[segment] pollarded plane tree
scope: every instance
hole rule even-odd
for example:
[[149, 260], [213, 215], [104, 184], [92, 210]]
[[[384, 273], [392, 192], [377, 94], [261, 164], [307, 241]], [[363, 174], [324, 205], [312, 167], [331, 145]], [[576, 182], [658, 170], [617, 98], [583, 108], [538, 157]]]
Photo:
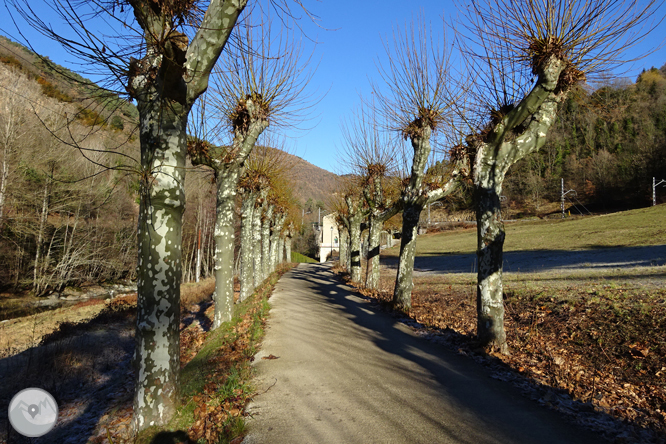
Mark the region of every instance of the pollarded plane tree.
[[263, 145], [256, 148], [248, 158], [239, 185], [242, 197], [241, 210], [241, 242], [240, 299], [244, 300], [251, 295], [253, 290], [274, 270], [278, 259], [277, 255], [278, 243], [284, 221], [284, 206], [281, 198], [286, 192], [285, 175], [291, 165], [284, 151]]
[[285, 261], [285, 256], [287, 261], [291, 262], [291, 245], [287, 245], [293, 235], [291, 231], [293, 224], [293, 216], [296, 211], [290, 189], [285, 187], [286, 183], [284, 179], [276, 181], [271, 198], [275, 209], [271, 223], [270, 236], [270, 249], [269, 266], [270, 272], [275, 271], [279, 265]]
[[[213, 86], [206, 94], [195, 133], [199, 136], [191, 142], [188, 151], [194, 164], [207, 166], [213, 169], [217, 186], [216, 222], [215, 227], [215, 273], [216, 279], [214, 328], [231, 319], [233, 306], [233, 274], [235, 234], [234, 226], [236, 197], [239, 181], [245, 170], [247, 161], [259, 137], [268, 128], [278, 130], [293, 126], [302, 116], [302, 112], [309, 106], [308, 97], [303, 91], [312, 74], [307, 70], [308, 58], [304, 57], [301, 47], [287, 30], [282, 29], [277, 34], [272, 27], [272, 19], [258, 13], [250, 15], [239, 33], [243, 40], [225, 52], [213, 76]], [[253, 285], [242, 281], [242, 295], [245, 299]], [[247, 218], [254, 209], [249, 207], [249, 202], [245, 202], [244, 214]], [[242, 188], [252, 196], [251, 188]], [[217, 146], [213, 146], [208, 140], [216, 141]], [[244, 277], [252, 276], [246, 273]]]
[[[8, 0], [31, 26], [60, 44], [86, 67], [94, 67], [108, 76], [107, 86], [137, 102], [141, 151], [140, 170], [140, 201], [138, 239], [138, 299], [135, 360], [137, 369], [133, 424], [135, 432], [153, 425], [165, 424], [175, 413], [179, 397], [179, 322], [182, 218], [184, 209], [184, 186], [188, 115], [194, 103], [207, 88], [210, 74], [230, 37], [236, 23], [247, 4], [247, 0], [212, 0], [202, 3], [192, 0], [45, 0], [45, 5], [62, 19], [64, 29], [56, 28], [41, 18], [43, 11], [31, 0]], [[272, 4], [289, 16], [287, 0], [273, 0]]]
[[[392, 45], [386, 43], [387, 62], [379, 63], [380, 74], [385, 83], [381, 86], [374, 83], [373, 88], [380, 114], [389, 124], [388, 128], [410, 142], [411, 150], [404, 153], [405, 163], [405, 176], [401, 188], [400, 205], [402, 209], [402, 233], [398, 269], [393, 299], [393, 303], [396, 308], [407, 311], [411, 308], [412, 277], [414, 264], [417, 230], [421, 212], [426, 205], [442, 199], [455, 190], [460, 179], [468, 174], [468, 161], [465, 150], [457, 142], [457, 111], [466, 95], [460, 86], [466, 83], [453, 72], [448, 53], [443, 50], [447, 45], [435, 43], [432, 32], [423, 19], [409, 25], [403, 33], [398, 29], [394, 31]], [[448, 153], [450, 168], [447, 175], [426, 175], [428, 164], [436, 153], [432, 148], [441, 138], [449, 140], [450, 149]]]
[[344, 216], [348, 231], [348, 254], [349, 262], [348, 266], [352, 282], [360, 283], [362, 278], [361, 245], [362, 224], [369, 213], [369, 209], [365, 200], [363, 186], [368, 187], [363, 182], [362, 177], [352, 175], [344, 179], [341, 192], [345, 207]]
[[368, 228], [368, 251], [365, 286], [371, 289], [377, 289], [379, 281], [380, 236], [385, 221], [397, 214], [401, 209], [397, 191], [398, 180], [394, 141], [377, 121], [377, 116], [372, 107], [366, 107], [362, 106], [342, 125], [342, 132], [344, 143], [344, 150], [342, 161], [352, 174], [361, 178], [361, 187], [367, 208]]
[[463, 56], [472, 62], [471, 68], [477, 73], [476, 90], [477, 111], [482, 113], [482, 122], [467, 140], [468, 148], [473, 158], [473, 177], [477, 224], [478, 281], [477, 286], [477, 333], [480, 344], [489, 350], [508, 353], [504, 324], [502, 273], [505, 232], [500, 211], [500, 197], [505, 176], [509, 168], [519, 160], [542, 146], [563, 100], [576, 85], [593, 76], [617, 67], [628, 50], [646, 36], [664, 17], [654, 15], [662, 3], [657, 1], [571, 0], [518, 1], [496, 0], [492, 1], [473, 1], [461, 26]]

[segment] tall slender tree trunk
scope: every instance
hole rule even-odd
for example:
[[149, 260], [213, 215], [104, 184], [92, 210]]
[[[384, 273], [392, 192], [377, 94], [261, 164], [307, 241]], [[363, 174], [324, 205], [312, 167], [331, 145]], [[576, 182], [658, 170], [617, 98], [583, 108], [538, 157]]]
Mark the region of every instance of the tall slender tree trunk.
[[[263, 280], [262, 247], [261, 243], [262, 225], [262, 216], [264, 208], [264, 204], [255, 206], [253, 217], [252, 231], [253, 263], [254, 272], [253, 277], [253, 285], [255, 289], [260, 286]], [[262, 201], [265, 197], [265, 193], [262, 194], [261, 199]]]
[[350, 215], [349, 219], [350, 225], [349, 235], [350, 239], [350, 257], [351, 279], [352, 282], [361, 282], [361, 225], [362, 217], [358, 215]]
[[279, 235], [278, 246], [278, 258], [277, 263], [278, 265], [283, 263], [284, 262], [285, 252], [285, 240], [283, 235]]
[[286, 236], [285, 241], [285, 255], [286, 259], [285, 260], [290, 263], [292, 262], [292, 245], [293, 237], [291, 236], [291, 232]]
[[9, 167], [7, 159], [9, 154], [9, 151], [6, 147], [3, 154], [2, 169], [0, 180], [0, 228], [2, 227], [4, 219], [4, 209], [6, 198], [7, 182], [9, 174]]
[[261, 252], [261, 259], [263, 280], [265, 279], [271, 274], [270, 265], [270, 226], [274, 211], [274, 205], [269, 204], [266, 209], [265, 216], [262, 223], [261, 242], [262, 251]]
[[216, 174], [217, 189], [216, 212], [216, 220], [214, 232], [215, 246], [214, 270], [215, 276], [215, 310], [213, 328], [218, 328], [223, 323], [232, 320], [234, 297], [234, 258], [235, 236], [235, 215], [236, 187], [240, 174], [240, 168], [232, 163], [221, 168]]
[[135, 361], [137, 366], [133, 421], [136, 430], [167, 422], [176, 411], [179, 398], [179, 376], [180, 370], [179, 347], [180, 286], [182, 273], [181, 254], [182, 232], [182, 218], [185, 206], [184, 190], [186, 145], [187, 110], [177, 102], [164, 104], [155, 96], [139, 101], [142, 179], [137, 238], [138, 242], [137, 291], [138, 295]]
[[349, 271], [349, 232], [346, 226], [343, 224], [338, 226], [339, 230], [339, 246], [340, 250], [339, 257], [340, 265], [344, 270]]
[[403, 209], [403, 222], [399, 260], [398, 270], [396, 278], [393, 301], [394, 307], [399, 310], [408, 311], [411, 309], [411, 297], [413, 286], [413, 271], [415, 258], [416, 242], [418, 231], [418, 224], [423, 206], [406, 203]]
[[502, 353], [508, 353], [504, 323], [503, 285], [502, 281], [503, 263], [503, 247], [505, 236], [504, 226], [501, 215], [500, 193], [493, 187], [486, 188], [478, 186], [475, 189], [477, 228], [477, 258], [478, 262], [477, 283], [477, 335], [480, 343], [498, 350]]
[[286, 217], [286, 215], [280, 213], [276, 213], [274, 217], [275, 217], [275, 222], [272, 229], [271, 236], [270, 254], [271, 256], [271, 272], [275, 271], [279, 262], [279, 258], [280, 254], [279, 250], [280, 246], [280, 242], [279, 242], [281, 233]]
[[242, 301], [248, 298], [252, 293], [254, 289], [254, 268], [253, 253], [254, 251], [252, 230], [253, 222], [253, 214], [255, 209], [256, 193], [245, 193], [241, 210], [241, 260], [240, 283], [240, 300]]
[[367, 274], [365, 287], [371, 289], [377, 289], [379, 284], [380, 268], [380, 236], [383, 226], [383, 222], [375, 215], [371, 213], [369, 217], [368, 253]]
[[430, 141], [432, 131], [431, 127], [426, 126], [421, 129], [421, 134], [411, 136], [411, 143], [414, 151], [411, 174], [409, 182], [401, 197], [403, 209], [403, 222], [398, 271], [394, 290], [393, 303], [397, 309], [407, 311], [411, 310], [411, 294], [413, 287], [413, 272], [418, 224], [425, 201], [422, 188], [427, 160], [431, 150]]
[[36, 294], [40, 294], [40, 288], [41, 256], [47, 219], [49, 210], [50, 195], [51, 175], [46, 174], [42, 204], [42, 209], [40, 215], [40, 219], [36, 244], [36, 249], [34, 262], [33, 279], [33, 290]]

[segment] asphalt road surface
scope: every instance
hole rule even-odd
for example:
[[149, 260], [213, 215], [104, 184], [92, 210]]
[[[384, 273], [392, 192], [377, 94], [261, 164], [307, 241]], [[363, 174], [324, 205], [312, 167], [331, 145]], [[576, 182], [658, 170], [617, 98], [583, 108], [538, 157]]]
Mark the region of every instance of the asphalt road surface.
[[[315, 443], [588, 443], [605, 442], [601, 437], [570, 423], [563, 417], [522, 396], [509, 384], [491, 378], [487, 370], [475, 362], [419, 337], [390, 314], [374, 310], [370, 303], [355, 295], [332, 275], [327, 265], [302, 264], [283, 276], [270, 300], [272, 308], [264, 343], [256, 358], [259, 394], [249, 406], [250, 418], [245, 444]], [[271, 355], [278, 359], [262, 359]]]

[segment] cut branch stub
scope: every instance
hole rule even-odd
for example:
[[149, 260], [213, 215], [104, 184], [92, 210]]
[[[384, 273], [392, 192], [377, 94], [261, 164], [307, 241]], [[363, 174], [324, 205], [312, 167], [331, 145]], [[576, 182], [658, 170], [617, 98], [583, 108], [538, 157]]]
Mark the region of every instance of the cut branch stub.
[[256, 93], [249, 94], [243, 99], [239, 100], [237, 105], [233, 111], [229, 116], [234, 132], [244, 134], [248, 131], [252, 121], [263, 119], [267, 119], [270, 111], [268, 103], [264, 101], [262, 95], [255, 92]]
[[563, 42], [554, 36], [550, 36], [546, 38], [533, 40], [529, 45], [528, 52], [531, 58], [530, 64], [532, 70], [532, 74], [537, 75], [541, 72], [548, 62], [551, 56], [553, 56], [562, 61], [565, 66], [559, 78], [556, 93], [568, 89], [578, 83], [586, 80], [586, 76], [584, 72], [577, 67], [571, 60], [563, 46]]
[[423, 136], [423, 132], [427, 127], [434, 131], [442, 120], [442, 113], [438, 110], [434, 110], [426, 108], [419, 108], [418, 115], [409, 125], [402, 130], [404, 140], [410, 139]]

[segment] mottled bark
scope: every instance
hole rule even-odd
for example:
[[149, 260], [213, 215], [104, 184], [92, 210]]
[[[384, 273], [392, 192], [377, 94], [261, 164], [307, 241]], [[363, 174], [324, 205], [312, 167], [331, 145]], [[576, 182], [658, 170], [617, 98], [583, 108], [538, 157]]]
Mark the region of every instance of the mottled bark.
[[349, 214], [347, 218], [349, 225], [350, 251], [349, 250], [351, 277], [352, 282], [361, 282], [362, 276], [361, 269], [361, 224], [367, 213], [361, 208], [361, 196], [346, 196], [345, 199]]
[[[547, 132], [556, 117], [558, 105], [565, 93], [556, 91], [558, 80], [564, 64], [552, 56], [539, 74], [537, 83], [533, 89], [489, 134], [486, 141], [478, 143], [474, 171], [474, 194], [476, 201], [478, 274], [477, 279], [477, 334], [480, 345], [489, 350], [508, 353], [504, 323], [503, 287], [502, 281], [503, 261], [503, 248], [505, 233], [500, 211], [500, 198], [503, 181], [509, 167], [529, 153], [539, 149], [545, 142]], [[517, 127], [525, 128], [519, 133], [514, 133]]]
[[262, 222], [261, 244], [262, 248], [261, 254], [262, 274], [264, 280], [271, 274], [270, 265], [270, 226], [275, 206], [270, 204], [266, 208], [265, 215]]
[[[263, 201], [265, 198], [265, 193], [260, 193], [261, 195], [258, 200], [253, 213], [252, 222], [252, 243], [253, 271], [254, 269], [253, 278], [253, 285], [255, 289], [260, 286], [263, 280], [262, 248], [261, 241], [262, 221], [262, 217], [264, 209]], [[262, 202], [261, 206], [259, 202]]]
[[344, 224], [338, 226], [340, 240], [339, 238], [340, 257], [339, 259], [341, 268], [346, 269], [344, 270], [349, 271], [349, 232], [346, 226]]
[[400, 255], [393, 300], [394, 306], [398, 309], [406, 311], [411, 310], [411, 294], [413, 287], [413, 272], [418, 224], [422, 210], [430, 203], [440, 200], [454, 191], [457, 187], [462, 176], [467, 175], [469, 168], [469, 162], [467, 158], [455, 160], [454, 167], [447, 182], [435, 188], [428, 186], [424, 186], [425, 168], [430, 151], [430, 141], [431, 129], [427, 127], [422, 129], [420, 136], [411, 136], [411, 141], [414, 152], [412, 171], [408, 185], [402, 192], [400, 203], [403, 210], [403, 220]]
[[217, 194], [216, 209], [216, 218], [214, 231], [215, 247], [214, 269], [215, 279], [215, 291], [214, 295], [215, 309], [213, 329], [220, 327], [223, 323], [231, 320], [233, 313], [234, 291], [234, 272], [233, 268], [235, 239], [235, 212], [236, 188], [240, 175], [240, 168], [236, 165], [232, 164], [217, 170], [216, 175]]
[[170, 28], [169, 8], [161, 8], [159, 3], [130, 0], [136, 20], [143, 31], [146, 51], [143, 59], [130, 61], [127, 90], [137, 102], [139, 116], [142, 178], [138, 233], [137, 325], [135, 339], [136, 386], [132, 426], [135, 432], [154, 425], [164, 425], [175, 413], [179, 397], [179, 349], [182, 215], [184, 210], [184, 186], [187, 118], [192, 105], [207, 88], [209, 76], [248, 0], [211, 0], [190, 45], [185, 35]]
[[181, 260], [182, 217], [185, 206], [184, 192], [187, 114], [186, 110], [176, 102], [164, 107], [157, 101], [141, 100], [138, 105], [140, 117], [141, 163], [144, 174], [141, 185], [141, 199], [137, 237], [138, 241], [137, 294], [138, 292], [135, 361], [137, 366], [134, 405], [134, 427], [139, 430], [152, 425], [165, 424], [176, 411], [179, 398], [179, 374], [180, 368], [179, 347]]
[[368, 238], [368, 250], [366, 280], [365, 288], [374, 289], [378, 288], [380, 273], [380, 236], [385, 222], [399, 212], [401, 208], [401, 202], [390, 203], [384, 199], [384, 192], [382, 184], [382, 177], [375, 176], [371, 176], [370, 186], [365, 189], [365, 198], [369, 207], [368, 222], [369, 229]]
[[274, 222], [273, 226], [271, 230], [270, 259], [271, 272], [275, 271], [277, 267], [279, 258], [279, 241], [281, 232], [286, 218], [285, 214], [276, 212], [274, 218]]
[[285, 250], [284, 246], [285, 244], [283, 235], [279, 235], [278, 246], [278, 258], [277, 263], [278, 265], [284, 262], [285, 255], [284, 254]]
[[401, 207], [397, 204], [392, 207], [384, 211], [380, 212], [376, 210], [371, 212], [368, 217], [369, 221], [368, 248], [368, 266], [366, 281], [366, 287], [370, 289], [377, 289], [379, 284], [380, 272], [380, 237], [385, 221], [391, 218], [399, 212]]
[[393, 301], [394, 307], [400, 310], [408, 311], [411, 307], [411, 294], [413, 286], [412, 278], [416, 245], [417, 227], [421, 212], [426, 202], [422, 188], [427, 160], [431, 150], [430, 139], [432, 132], [431, 128], [427, 126], [421, 129], [420, 135], [411, 135], [411, 143], [414, 152], [410, 179], [401, 196], [403, 211], [403, 218], [401, 244], [398, 269], [394, 291]]
[[415, 205], [405, 204], [403, 211], [402, 226], [402, 233], [398, 269], [395, 286], [393, 301], [394, 308], [408, 312], [411, 308], [411, 295], [413, 287], [413, 273], [418, 225], [420, 214], [423, 208], [421, 205]]
[[353, 282], [361, 282], [361, 254], [360, 250], [361, 246], [361, 217], [350, 216], [350, 228], [349, 232], [350, 242], [350, 258], [351, 280]]
[[213, 327], [215, 329], [232, 318], [234, 295], [234, 283], [235, 213], [235, 204], [238, 183], [243, 171], [243, 165], [250, 154], [259, 136], [268, 126], [268, 121], [258, 112], [253, 100], [249, 99], [244, 101], [250, 122], [245, 131], [235, 131], [233, 143], [230, 147], [220, 147], [212, 146], [202, 151], [195, 149], [189, 151], [193, 165], [206, 165], [214, 169], [217, 187], [216, 217], [214, 234], [215, 238], [215, 277], [216, 281], [214, 294], [215, 308]]
[[253, 250], [253, 239], [252, 235], [253, 217], [256, 199], [256, 193], [245, 193], [243, 199], [241, 209], [241, 259], [240, 282], [240, 300], [242, 301], [248, 298], [252, 293], [254, 289], [254, 279], [253, 275], [254, 271]]

